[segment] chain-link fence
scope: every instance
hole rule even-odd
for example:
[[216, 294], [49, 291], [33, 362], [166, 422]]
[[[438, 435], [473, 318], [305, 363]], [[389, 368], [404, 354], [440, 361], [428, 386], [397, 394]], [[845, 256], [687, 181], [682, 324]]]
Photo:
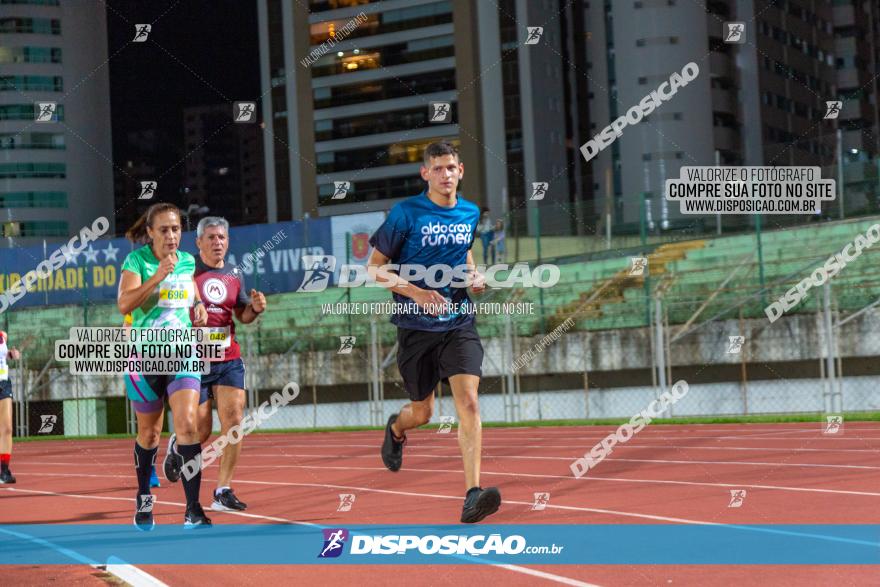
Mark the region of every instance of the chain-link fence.
[[[480, 397], [483, 421], [510, 422], [535, 420], [627, 418], [641, 410], [674, 382], [682, 378], [690, 384], [690, 394], [674, 406], [669, 416], [724, 415], [880, 410], [880, 374], [875, 366], [878, 349], [861, 343], [880, 317], [874, 308], [839, 326], [833, 342], [835, 351], [829, 367], [824, 312], [801, 313], [774, 327], [758, 317], [710, 320], [691, 330], [668, 324], [669, 306], [655, 297], [650, 326], [615, 330], [563, 332], [556, 338], [514, 336], [514, 316], [507, 316], [505, 333], [482, 339], [485, 352]], [[256, 333], [243, 333], [249, 406], [255, 408], [291, 381], [299, 385], [299, 397], [262, 424], [263, 429], [309, 428], [378, 425], [407, 401], [396, 365], [395, 329], [384, 320], [355, 321], [351, 329], [298, 338], [293, 352], [256, 355]], [[58, 365], [50, 377], [53, 400], [36, 400], [32, 391], [19, 414], [19, 434], [91, 435], [131, 431], [131, 413], [116, 377], [71, 377]], [[441, 384], [436, 391], [435, 421], [455, 414], [449, 388]], [[54, 428], [46, 428], [46, 418], [55, 415]]]
[[[662, 244], [635, 251], [635, 257], [602, 257], [560, 265], [561, 281], [551, 288], [501, 287], [474, 298], [491, 310], [476, 317], [485, 352], [479, 402], [486, 422], [515, 422], [536, 420], [630, 418], [681, 378], [691, 389], [668, 416], [719, 416], [880, 410], [880, 338], [875, 337], [880, 295], [880, 273], [875, 270], [878, 251], [868, 247], [820, 285], [810, 285], [800, 301], [771, 321], [767, 310], [816, 273], [826, 260], [871, 225], [871, 220], [790, 232], [766, 233], [760, 245], [756, 235]], [[269, 296], [269, 310], [255, 323], [237, 328], [247, 372], [248, 406], [254, 409], [291, 382], [299, 386], [299, 396], [260, 425], [266, 429], [311, 428], [378, 425], [408, 400], [396, 364], [396, 329], [385, 315], [348, 312], [343, 304], [390, 301], [390, 293], [380, 288], [329, 289], [316, 297], [294, 293]], [[114, 304], [5, 312], [5, 328], [24, 355], [12, 371], [16, 402], [16, 434], [93, 435], [134, 430], [121, 376], [74, 376], [53, 357], [54, 340], [67, 337], [70, 326], [117, 326], [120, 321]], [[449, 387], [438, 385], [434, 421], [456, 414]]]

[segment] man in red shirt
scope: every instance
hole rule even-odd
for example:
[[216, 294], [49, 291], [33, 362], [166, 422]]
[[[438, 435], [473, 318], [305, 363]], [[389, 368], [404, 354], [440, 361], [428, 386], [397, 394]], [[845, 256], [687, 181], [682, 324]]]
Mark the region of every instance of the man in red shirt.
[[[212, 340], [221, 340], [225, 348], [224, 361], [211, 362], [211, 374], [202, 375], [202, 396], [198, 411], [200, 442], [205, 443], [210, 436], [213, 422], [212, 413], [212, 399], [216, 400], [222, 435], [241, 423], [246, 400], [244, 389], [244, 371], [239, 345], [235, 337], [234, 315], [243, 324], [250, 324], [266, 309], [265, 294], [252, 289], [249, 298], [246, 292], [241, 268], [226, 265], [225, 258], [228, 248], [228, 221], [218, 217], [207, 217], [198, 222], [196, 243], [200, 253], [196, 260], [195, 280], [208, 314], [207, 328], [212, 329]], [[245, 510], [247, 505], [236, 498], [230, 484], [241, 449], [241, 442], [227, 444], [222, 454], [212, 508], [216, 511]], [[173, 482], [179, 479], [183, 462], [174, 448], [175, 438], [172, 434], [164, 464], [165, 476]]]

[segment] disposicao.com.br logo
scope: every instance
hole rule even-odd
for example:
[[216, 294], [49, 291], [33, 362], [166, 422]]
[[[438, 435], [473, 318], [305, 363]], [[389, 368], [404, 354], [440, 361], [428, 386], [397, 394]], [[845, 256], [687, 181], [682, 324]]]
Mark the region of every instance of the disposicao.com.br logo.
[[[500, 264], [471, 266], [464, 264], [454, 266], [439, 264], [428, 266], [417, 264], [386, 264], [373, 268], [357, 264], [344, 264], [340, 266], [337, 286], [343, 288], [363, 287], [392, 288], [397, 282], [376, 279], [375, 269], [395, 274], [409, 282], [422, 282], [430, 288], [452, 287], [457, 288], [466, 288], [474, 285], [474, 270], [483, 277], [485, 285], [491, 288], [551, 288], [560, 281], [561, 269], [555, 264], [542, 264], [531, 268], [528, 263], [520, 262], [512, 265]], [[330, 284], [337, 265], [336, 257], [329, 255], [315, 256], [303, 256], [303, 265], [306, 269], [302, 282], [297, 291], [302, 292], [323, 292]]]
[[505, 536], [497, 533], [470, 535], [440, 535], [430, 534], [422, 536], [410, 534], [367, 535], [349, 534], [349, 530], [339, 528], [325, 531], [323, 545], [319, 558], [337, 557], [342, 554], [345, 542], [350, 538], [349, 555], [405, 555], [410, 554], [433, 555], [467, 555], [472, 556], [493, 555], [546, 554], [560, 554], [565, 546], [556, 544], [537, 546], [529, 546], [524, 536], [516, 534]]

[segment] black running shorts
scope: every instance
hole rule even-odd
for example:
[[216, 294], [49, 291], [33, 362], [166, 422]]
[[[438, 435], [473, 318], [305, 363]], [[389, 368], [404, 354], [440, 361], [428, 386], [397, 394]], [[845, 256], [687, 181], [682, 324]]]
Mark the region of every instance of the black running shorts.
[[13, 397], [13, 390], [12, 385], [10, 380], [4, 380], [0, 382], [0, 400]]
[[422, 401], [431, 395], [441, 379], [447, 384], [450, 376], [461, 374], [482, 375], [483, 348], [475, 326], [471, 324], [450, 331], [434, 332], [398, 328], [398, 347], [397, 362], [407, 393], [412, 401]]

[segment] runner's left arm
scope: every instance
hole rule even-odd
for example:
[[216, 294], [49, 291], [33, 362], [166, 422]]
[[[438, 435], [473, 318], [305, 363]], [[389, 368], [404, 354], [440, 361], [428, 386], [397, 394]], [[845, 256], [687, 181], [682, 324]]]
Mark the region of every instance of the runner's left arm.
[[207, 318], [208, 318], [206, 309], [200, 295], [199, 288], [195, 283], [195, 279], [193, 277], [194, 285], [194, 302], [192, 326], [195, 327], [203, 327], [207, 325]]
[[10, 359], [14, 360], [18, 360], [20, 357], [20, 353], [18, 349], [12, 348], [9, 344], [9, 338], [8, 334], [4, 331], [0, 330], [0, 343], [6, 344], [8, 348], [8, 355]]
[[236, 318], [243, 324], [249, 324], [255, 321], [257, 317], [265, 311], [266, 307], [266, 300], [264, 294], [254, 289], [250, 289], [250, 298], [245, 293], [246, 289], [243, 277], [239, 271], [239, 289], [234, 310]]
[[266, 307], [266, 301], [265, 296], [262, 292], [252, 289], [250, 294], [251, 300], [245, 307], [236, 307], [235, 312], [238, 319], [241, 323], [246, 324], [252, 323], [257, 317], [265, 311]]
[[471, 278], [469, 281], [471, 288], [474, 293], [482, 293], [485, 289], [485, 276], [477, 271], [471, 248], [467, 253], [466, 262]]

